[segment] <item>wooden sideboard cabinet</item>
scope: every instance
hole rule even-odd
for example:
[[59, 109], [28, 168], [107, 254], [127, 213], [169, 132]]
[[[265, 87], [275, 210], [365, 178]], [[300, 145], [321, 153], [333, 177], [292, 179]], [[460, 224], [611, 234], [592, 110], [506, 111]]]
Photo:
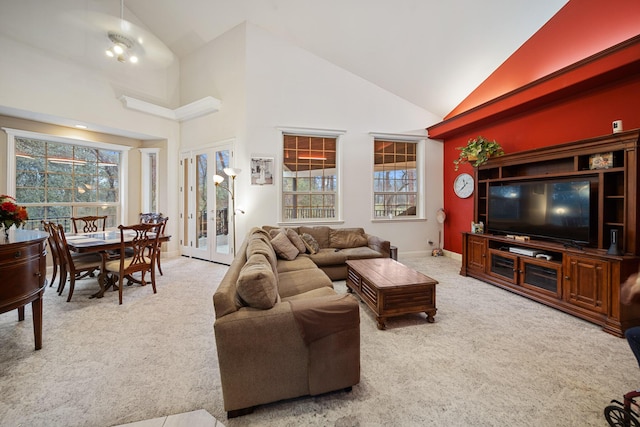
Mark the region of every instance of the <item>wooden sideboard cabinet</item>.
[[[485, 164], [475, 169], [474, 222], [490, 223], [489, 195], [491, 186], [552, 178], [563, 179], [590, 180], [595, 202], [592, 207], [592, 236], [590, 244], [585, 247], [572, 246], [545, 239], [517, 240], [501, 235], [491, 235], [490, 227], [486, 227], [487, 234], [463, 233], [461, 275], [474, 277], [600, 325], [608, 332], [621, 337], [628, 327], [640, 325], [640, 304], [625, 305], [620, 302], [620, 289], [625, 280], [639, 269], [640, 261], [640, 206], [637, 202], [640, 191], [640, 129], [615, 134], [509, 154], [491, 159]], [[549, 255], [551, 260], [509, 251], [511, 247], [518, 247]], [[607, 157], [609, 163], [603, 167], [592, 167], [593, 159]], [[618, 254], [608, 250], [617, 239]]]
[[0, 314], [17, 309], [19, 322], [25, 319], [25, 306], [30, 302], [32, 307], [35, 347], [38, 351], [42, 346], [42, 316], [43, 310], [42, 299], [46, 286], [46, 244], [47, 234], [39, 231], [17, 230], [10, 230], [9, 240], [5, 238], [3, 232], [0, 236], [0, 291]]

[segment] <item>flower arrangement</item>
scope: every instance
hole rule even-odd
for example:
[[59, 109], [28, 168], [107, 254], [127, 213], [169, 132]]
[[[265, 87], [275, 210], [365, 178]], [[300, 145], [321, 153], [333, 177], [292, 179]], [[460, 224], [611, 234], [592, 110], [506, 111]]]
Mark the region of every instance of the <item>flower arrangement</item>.
[[17, 205], [15, 198], [7, 195], [0, 195], [0, 224], [3, 224], [5, 230], [8, 230], [14, 223], [18, 228], [24, 221], [28, 220], [28, 216], [26, 208]]
[[472, 166], [477, 167], [487, 162], [490, 156], [500, 156], [504, 154], [502, 147], [495, 140], [491, 141], [482, 136], [477, 136], [479, 137], [469, 139], [466, 146], [456, 148], [461, 151], [459, 157], [459, 158], [453, 161], [456, 172], [458, 169], [460, 164], [473, 162]]

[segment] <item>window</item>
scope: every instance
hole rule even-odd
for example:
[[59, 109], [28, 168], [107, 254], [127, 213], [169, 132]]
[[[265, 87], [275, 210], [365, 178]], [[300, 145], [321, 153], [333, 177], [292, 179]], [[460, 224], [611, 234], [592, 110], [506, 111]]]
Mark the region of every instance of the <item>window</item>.
[[374, 219], [401, 217], [416, 217], [418, 204], [418, 143], [413, 141], [400, 141], [379, 139], [375, 138], [374, 143]]
[[158, 189], [158, 177], [157, 168], [159, 148], [140, 148], [141, 156], [142, 188], [142, 212], [149, 212], [158, 213], [158, 203], [157, 199]]
[[8, 184], [9, 193], [13, 191], [18, 202], [27, 208], [29, 219], [24, 228], [39, 229], [41, 220], [49, 220], [64, 224], [67, 230], [71, 230], [70, 218], [74, 216], [107, 215], [107, 227], [113, 227], [120, 223], [121, 194], [122, 185], [120, 171], [125, 152], [121, 151], [119, 146], [109, 147], [105, 144], [91, 143], [84, 145], [78, 141], [28, 132], [18, 131], [14, 133], [5, 128], [9, 136], [8, 143]]
[[282, 195], [283, 211], [282, 216], [284, 221], [337, 219], [337, 191], [338, 185], [337, 162], [337, 135], [325, 135], [309, 136], [284, 133], [283, 138], [283, 175]]

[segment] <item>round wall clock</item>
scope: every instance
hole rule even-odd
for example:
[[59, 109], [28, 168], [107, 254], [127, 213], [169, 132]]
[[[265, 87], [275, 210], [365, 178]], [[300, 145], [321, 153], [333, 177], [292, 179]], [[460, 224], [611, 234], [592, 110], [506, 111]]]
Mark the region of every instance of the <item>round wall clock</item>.
[[474, 178], [470, 174], [466, 173], [462, 173], [456, 177], [454, 183], [454, 191], [457, 196], [461, 198], [468, 198], [473, 193], [474, 189]]

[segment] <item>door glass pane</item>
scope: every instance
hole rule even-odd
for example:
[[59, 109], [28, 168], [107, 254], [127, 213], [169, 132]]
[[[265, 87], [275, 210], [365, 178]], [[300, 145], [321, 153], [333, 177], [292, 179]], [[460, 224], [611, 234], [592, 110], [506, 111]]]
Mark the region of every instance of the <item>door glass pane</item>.
[[233, 215], [229, 208], [231, 203], [229, 190], [230, 180], [228, 176], [224, 173], [224, 168], [230, 167], [229, 158], [229, 150], [216, 151], [216, 174], [225, 178], [225, 181], [220, 184], [216, 189], [216, 199], [215, 203], [216, 209], [216, 252], [220, 254], [230, 254], [232, 250], [232, 240], [233, 236], [230, 227], [231, 215]]
[[207, 154], [201, 154], [196, 156], [196, 223], [196, 248], [203, 249], [207, 248]]
[[189, 220], [190, 216], [189, 207], [189, 193], [187, 190], [189, 183], [189, 161], [185, 158], [182, 163], [183, 163], [183, 222], [182, 220], [183, 228], [183, 246], [188, 246], [189, 236]]

